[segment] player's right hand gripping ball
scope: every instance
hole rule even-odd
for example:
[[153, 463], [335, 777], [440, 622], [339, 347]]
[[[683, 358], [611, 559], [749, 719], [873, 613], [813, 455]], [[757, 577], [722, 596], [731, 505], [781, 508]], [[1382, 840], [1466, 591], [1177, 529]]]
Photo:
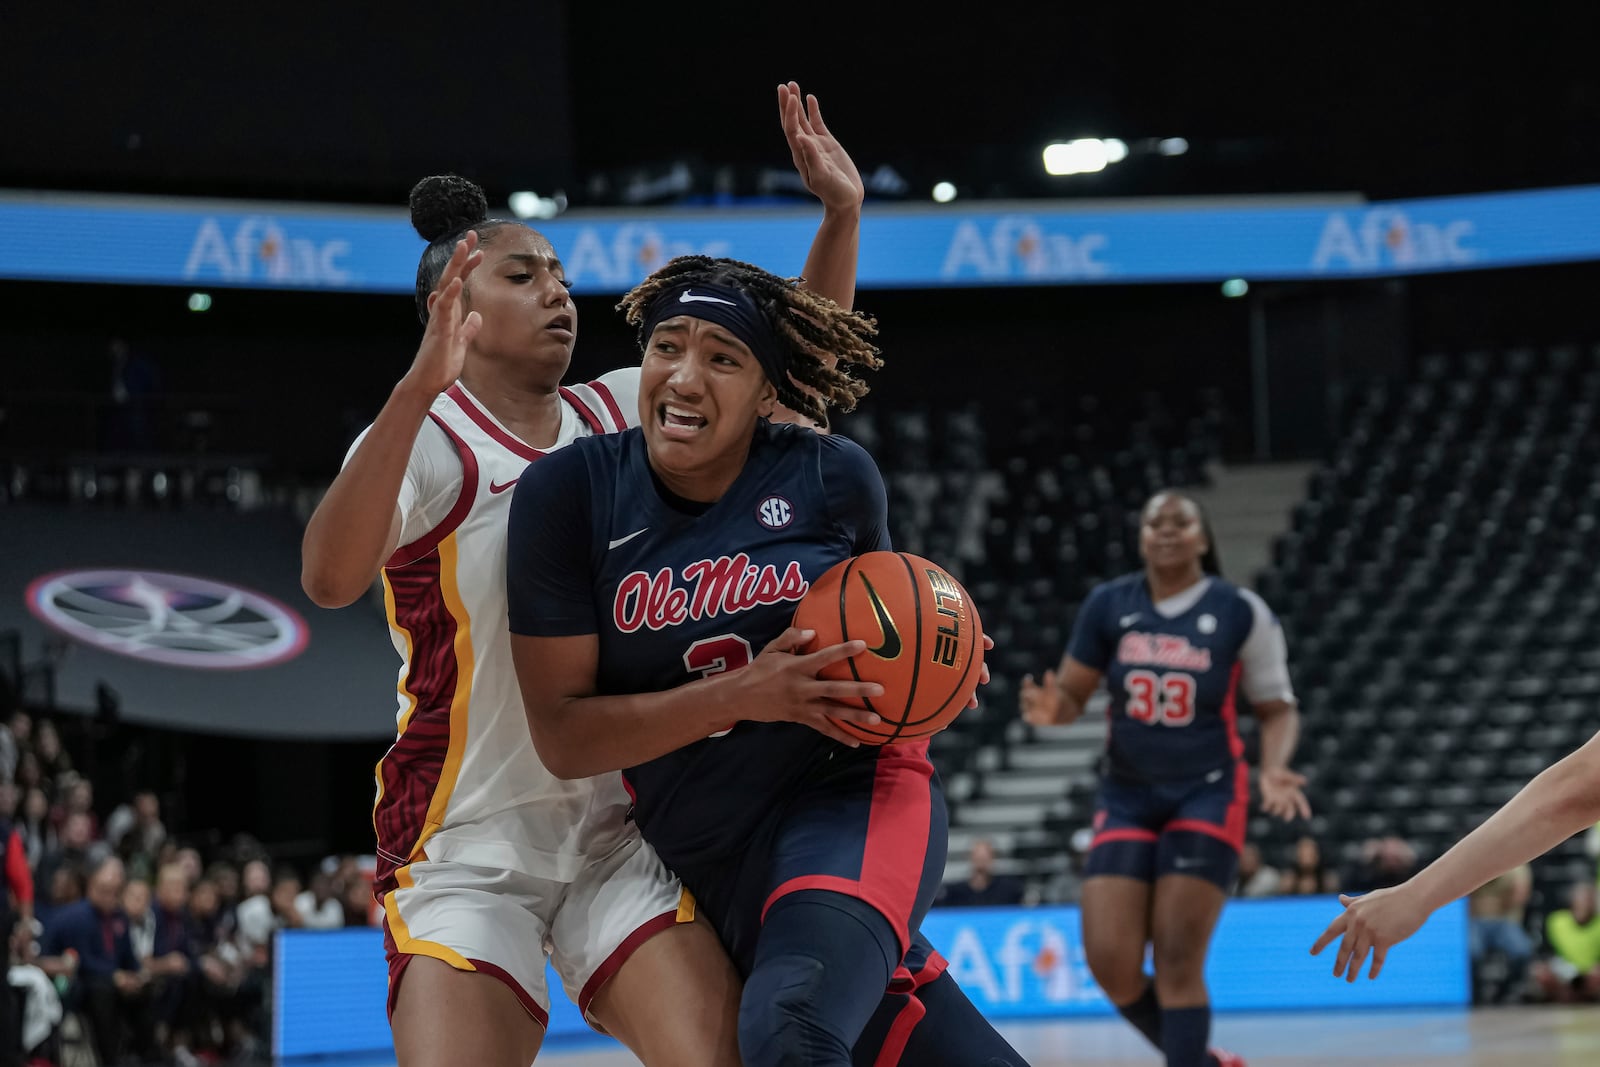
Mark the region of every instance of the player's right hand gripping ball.
[[808, 652], [859, 638], [867, 643], [867, 651], [824, 668], [821, 677], [876, 682], [883, 686], [885, 695], [862, 702], [883, 720], [874, 727], [835, 720], [840, 727], [869, 744], [909, 743], [923, 740], [948, 726], [967, 705], [978, 687], [984, 656], [981, 620], [966, 590], [945, 569], [921, 557], [904, 552], [874, 551], [840, 562], [817, 579], [797, 608], [793, 626], [816, 631], [812, 642], [802, 651]]

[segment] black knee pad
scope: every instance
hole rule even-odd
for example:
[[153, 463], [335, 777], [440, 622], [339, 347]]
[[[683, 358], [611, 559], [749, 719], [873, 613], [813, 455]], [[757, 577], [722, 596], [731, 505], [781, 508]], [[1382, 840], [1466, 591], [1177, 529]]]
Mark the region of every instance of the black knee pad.
[[828, 1032], [817, 1012], [818, 995], [827, 979], [822, 962], [813, 956], [792, 952], [763, 963], [750, 976], [742, 995], [739, 1024], [739, 1041], [744, 1067], [804, 1067], [827, 1060], [841, 1049], [849, 1053], [841, 1038]]

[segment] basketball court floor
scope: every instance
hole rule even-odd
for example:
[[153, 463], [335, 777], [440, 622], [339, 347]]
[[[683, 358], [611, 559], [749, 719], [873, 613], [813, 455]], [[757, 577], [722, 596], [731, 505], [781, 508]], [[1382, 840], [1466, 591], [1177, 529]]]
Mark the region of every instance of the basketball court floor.
[[[1600, 1067], [1600, 1008], [1519, 1007], [1463, 1012], [1423, 1012], [1417, 1011], [1308, 1013], [1223, 1016], [1215, 1023], [1216, 1043], [1244, 1055], [1250, 1067], [1318, 1067], [1329, 1064], [1372, 1064], [1395, 1067]], [[1088, 1021], [1005, 1024], [1001, 1030], [1034, 1067], [1159, 1067], [1161, 1059], [1120, 1021]], [[637, 1061], [613, 1047], [550, 1047], [539, 1057], [539, 1067], [637, 1067]], [[341, 1067], [388, 1067], [391, 1060], [341, 1061]]]

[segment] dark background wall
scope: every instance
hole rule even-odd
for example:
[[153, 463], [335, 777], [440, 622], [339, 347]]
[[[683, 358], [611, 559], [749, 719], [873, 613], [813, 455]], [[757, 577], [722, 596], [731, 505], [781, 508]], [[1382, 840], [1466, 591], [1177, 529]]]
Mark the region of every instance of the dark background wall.
[[[470, 1], [456, 4], [306, 5], [9, 6], [0, 18], [0, 186], [400, 204], [418, 176], [450, 170], [481, 180], [497, 204], [513, 189], [566, 190], [575, 204], [612, 202], [630, 177], [686, 160], [697, 192], [760, 193], [760, 169], [789, 167], [773, 108], [773, 85], [791, 76], [822, 96], [830, 121], [868, 175], [888, 164], [919, 200], [935, 180], [955, 181], [964, 197], [1356, 191], [1377, 198], [1600, 181], [1600, 76], [1591, 60], [1594, 12], [1459, 14], [1329, 11], [1145, 13], [1003, 2], [948, 20], [919, 5], [707, 3], [684, 7], [546, 2], [509, 6]], [[1284, 454], [1318, 455], [1327, 445], [1340, 391], [1364, 376], [1397, 373], [1419, 352], [1482, 345], [1594, 340], [1598, 266], [1256, 288], [1243, 300], [1225, 300], [1213, 285], [863, 293], [859, 305], [880, 317], [887, 364], [869, 404], [976, 404], [999, 426], [1023, 396], [1058, 405], [1067, 419], [1079, 395], [1218, 389], [1229, 413], [1228, 456], [1252, 457], [1260, 355]], [[319, 485], [408, 363], [420, 332], [406, 298], [223, 291], [203, 316], [186, 310], [186, 290], [10, 283], [0, 287], [0, 459], [71, 456], [103, 446], [109, 339], [121, 335], [154, 364], [175, 411], [208, 415], [168, 445], [250, 457], [288, 484]], [[372, 776], [385, 740], [248, 739], [220, 728], [177, 731], [74, 703], [68, 729], [105, 775], [106, 793], [157, 783], [182, 823], [317, 848], [367, 849]], [[1191, 153], [1175, 160], [1140, 155], [1099, 175], [1048, 180], [1038, 166], [1044, 139], [1081, 135], [1190, 138]], [[604, 298], [581, 299], [580, 378], [632, 359], [633, 341]], [[376, 686], [362, 714], [384, 718], [391, 691]], [[352, 615], [381, 644], [381, 620]]]

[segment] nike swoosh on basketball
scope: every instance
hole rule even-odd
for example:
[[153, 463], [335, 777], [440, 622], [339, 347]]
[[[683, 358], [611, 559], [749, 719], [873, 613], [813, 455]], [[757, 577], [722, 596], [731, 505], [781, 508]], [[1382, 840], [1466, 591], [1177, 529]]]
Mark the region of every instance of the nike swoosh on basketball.
[[648, 531], [649, 527], [646, 527], [620, 538], [608, 541], [608, 550], [617, 548]]
[[869, 601], [883, 635], [883, 642], [876, 648], [869, 647], [866, 651], [885, 660], [893, 660], [902, 653], [902, 641], [894, 622], [886, 607], [865, 574], [859, 575], [867, 593]]
[[733, 306], [738, 306], [732, 301], [712, 296], [694, 295], [691, 290], [687, 290], [680, 294], [679, 302], [713, 302]]
[[497, 494], [505, 492], [515, 486], [520, 478], [504, 483], [496, 483], [492, 481], [489, 487], [491, 494]]

